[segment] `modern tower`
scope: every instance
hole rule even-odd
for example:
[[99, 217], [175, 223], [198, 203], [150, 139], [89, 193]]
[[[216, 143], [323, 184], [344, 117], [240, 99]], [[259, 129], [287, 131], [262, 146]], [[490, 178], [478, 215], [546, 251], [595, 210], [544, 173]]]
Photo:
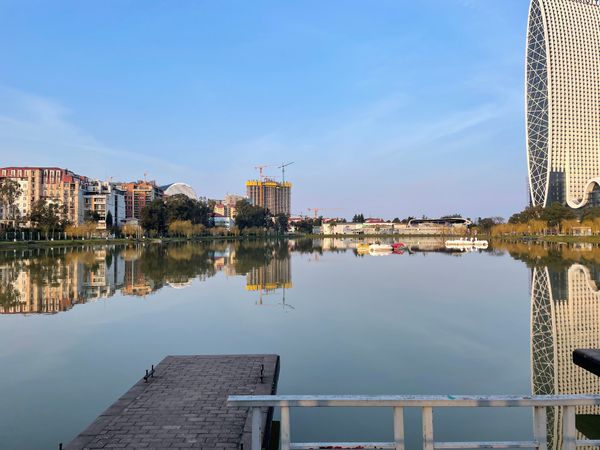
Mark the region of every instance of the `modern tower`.
[[526, 60], [526, 118], [529, 185], [531, 204], [545, 206], [558, 202], [578, 209], [589, 203], [600, 207], [600, 0], [532, 0], [530, 5]]
[[[532, 269], [531, 332], [532, 392], [537, 395], [600, 394], [600, 378], [574, 364], [572, 358], [573, 351], [577, 349], [600, 348], [600, 271], [595, 267], [589, 268], [579, 264], [574, 264], [567, 268], [558, 268], [541, 266]], [[600, 406], [579, 406], [576, 410], [577, 417], [578, 439], [587, 439], [590, 430], [598, 430], [600, 426]], [[558, 408], [549, 408], [547, 412], [548, 450], [558, 450], [562, 449], [562, 410]]]

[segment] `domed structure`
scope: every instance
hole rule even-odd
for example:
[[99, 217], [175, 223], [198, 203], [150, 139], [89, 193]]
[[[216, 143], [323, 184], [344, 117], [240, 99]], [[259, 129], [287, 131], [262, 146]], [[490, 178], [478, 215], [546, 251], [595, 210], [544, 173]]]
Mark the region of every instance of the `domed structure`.
[[171, 288], [178, 289], [183, 289], [188, 287], [191, 286], [192, 282], [192, 280], [189, 280], [185, 282], [175, 282], [167, 281], [167, 283]]
[[161, 189], [164, 191], [164, 195], [167, 197], [180, 194], [184, 195], [193, 200], [198, 200], [198, 196], [194, 190], [191, 186], [185, 183], [181, 182], [177, 182], [162, 187]]

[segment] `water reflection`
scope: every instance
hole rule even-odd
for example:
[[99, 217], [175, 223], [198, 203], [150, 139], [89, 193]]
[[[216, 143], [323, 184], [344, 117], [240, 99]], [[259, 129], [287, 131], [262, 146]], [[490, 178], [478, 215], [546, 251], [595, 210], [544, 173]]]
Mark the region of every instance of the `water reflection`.
[[222, 271], [229, 276], [246, 276], [246, 290], [259, 292], [261, 303], [263, 294], [268, 294], [275, 290], [292, 288], [290, 243], [286, 241], [259, 241], [247, 243], [224, 243], [207, 245], [187, 244], [161, 246], [157, 245], [84, 247], [28, 250], [6, 253], [0, 256], [0, 314], [48, 314], [67, 311], [75, 305], [113, 296], [117, 293], [129, 296], [147, 296], [166, 286], [173, 288], [185, 288], [195, 280], [203, 281]]
[[[532, 356], [532, 390], [535, 395], [569, 394], [600, 394], [600, 378], [576, 366], [572, 361], [572, 354], [575, 349], [600, 348], [600, 294], [599, 289], [600, 269], [596, 266], [587, 267], [579, 263], [566, 264], [542, 265], [532, 267], [532, 323], [531, 334]], [[600, 435], [600, 407], [596, 406], [577, 407], [576, 423], [579, 434], [578, 439], [597, 439]], [[548, 412], [548, 435], [550, 448], [558, 449], [562, 447], [562, 409], [552, 407]]]
[[[116, 294], [145, 297], [166, 286], [178, 289], [187, 287], [195, 280], [203, 281], [222, 271], [227, 276], [246, 276], [246, 290], [257, 293], [257, 305], [268, 304], [267, 297], [277, 291], [282, 291], [280, 306], [291, 307], [285, 303], [285, 290], [293, 288], [291, 252], [307, 254], [316, 262], [324, 252], [351, 252], [360, 257], [359, 246], [370, 242], [351, 239], [325, 239], [321, 240], [283, 240], [239, 242], [188, 243], [167, 245], [91, 246], [65, 247], [0, 252], [0, 314], [49, 314], [67, 311], [75, 305], [111, 297]], [[452, 252], [444, 248], [444, 239], [425, 238], [406, 240], [402, 253]]]

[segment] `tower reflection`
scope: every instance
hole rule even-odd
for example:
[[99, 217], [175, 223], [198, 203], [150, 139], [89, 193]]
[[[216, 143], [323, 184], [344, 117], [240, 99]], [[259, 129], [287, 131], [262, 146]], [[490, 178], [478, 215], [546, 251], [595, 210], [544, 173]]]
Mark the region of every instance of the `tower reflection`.
[[[533, 267], [532, 274], [531, 329], [532, 388], [534, 395], [573, 394], [600, 394], [600, 378], [575, 365], [572, 361], [572, 354], [575, 349], [584, 348], [600, 348], [600, 294], [599, 290], [600, 270], [596, 265], [591, 268], [580, 264], [574, 264], [557, 267], [547, 266]], [[597, 439], [600, 432], [600, 407], [577, 407], [576, 423], [579, 435], [578, 439]], [[559, 450], [562, 446], [562, 412], [560, 408], [549, 408], [548, 413], [548, 448]]]

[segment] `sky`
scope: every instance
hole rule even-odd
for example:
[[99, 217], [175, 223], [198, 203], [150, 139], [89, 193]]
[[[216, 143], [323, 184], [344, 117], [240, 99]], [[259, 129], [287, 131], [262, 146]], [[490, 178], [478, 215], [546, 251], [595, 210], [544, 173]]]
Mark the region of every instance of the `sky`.
[[264, 173], [280, 179], [279, 163], [294, 162], [285, 173], [292, 184], [292, 213], [307, 214], [309, 208], [320, 208], [324, 216], [421, 217], [460, 213], [469, 217], [508, 216], [527, 205], [524, 115], [524, 63], [528, 0], [346, 0], [328, 1], [138, 0], [66, 1], [0, 0], [0, 166], [59, 166], [93, 178], [127, 181], [148, 178], [162, 185], [178, 181], [189, 183], [201, 197], [222, 198], [228, 193], [245, 193], [245, 180], [258, 177], [257, 165], [271, 165]]

